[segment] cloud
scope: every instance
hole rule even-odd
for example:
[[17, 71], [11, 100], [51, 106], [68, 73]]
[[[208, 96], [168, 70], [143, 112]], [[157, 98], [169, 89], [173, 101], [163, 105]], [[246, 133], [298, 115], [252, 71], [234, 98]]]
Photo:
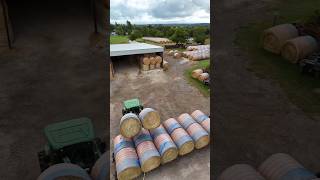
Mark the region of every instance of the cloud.
[[110, 20], [113, 24], [113, 22], [124, 23], [128, 20], [136, 24], [161, 23], [202, 23], [204, 22], [209, 23], [210, 19], [210, 0], [183, 0], [185, 1], [177, 0], [110, 0]]

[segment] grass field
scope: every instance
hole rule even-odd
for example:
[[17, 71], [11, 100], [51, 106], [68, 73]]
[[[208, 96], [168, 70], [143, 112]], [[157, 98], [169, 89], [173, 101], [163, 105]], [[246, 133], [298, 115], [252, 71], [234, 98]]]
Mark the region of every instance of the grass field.
[[125, 44], [129, 42], [129, 40], [127, 36], [110, 36], [110, 44]]
[[[320, 86], [320, 80], [310, 76], [300, 74], [298, 65], [292, 64], [285, 60], [280, 56], [269, 53], [262, 49], [260, 43], [261, 32], [265, 29], [272, 26], [272, 17], [269, 22], [256, 21], [259, 23], [252, 23], [243, 27], [238, 31], [236, 40], [235, 41], [242, 49], [248, 53], [252, 60], [249, 65], [248, 70], [252, 71], [262, 78], [270, 78], [277, 82], [286, 93], [290, 100], [299, 107], [311, 117], [320, 115], [320, 94], [315, 92], [319, 90]], [[271, 16], [275, 13], [280, 14], [276, 24], [302, 21], [306, 19], [318, 8], [320, 8], [320, 1], [316, 0], [301, 1], [299, 0], [283, 0], [272, 4], [270, 7], [270, 12]]]
[[209, 67], [210, 65], [210, 60], [201, 60], [203, 61], [198, 61], [200, 62], [196, 65], [186, 70], [185, 69], [184, 75], [191, 84], [198, 88], [201, 93], [205, 96], [207, 97], [210, 96], [210, 89], [205, 85], [203, 83], [196, 79], [192, 78], [191, 74], [193, 70], [200, 68], [200, 69], [204, 69]]

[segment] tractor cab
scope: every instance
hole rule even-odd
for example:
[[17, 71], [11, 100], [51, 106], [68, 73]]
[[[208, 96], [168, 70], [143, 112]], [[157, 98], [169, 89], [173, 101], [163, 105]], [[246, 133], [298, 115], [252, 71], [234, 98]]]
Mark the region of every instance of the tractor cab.
[[123, 104], [122, 114], [124, 115], [128, 113], [133, 113], [138, 115], [141, 111], [142, 109], [143, 111], [143, 107], [140, 103], [139, 99], [135, 98], [136, 99], [132, 99], [124, 101]]
[[41, 170], [42, 171], [55, 164], [62, 163], [70, 163], [78, 165], [89, 172], [96, 161], [105, 151], [105, 145], [100, 139], [95, 137], [92, 123], [90, 119], [86, 118], [80, 118], [78, 119], [74, 119], [62, 122], [60, 122], [48, 125], [44, 130], [45, 136], [48, 142], [45, 146], [43, 150], [38, 153], [38, 157]]

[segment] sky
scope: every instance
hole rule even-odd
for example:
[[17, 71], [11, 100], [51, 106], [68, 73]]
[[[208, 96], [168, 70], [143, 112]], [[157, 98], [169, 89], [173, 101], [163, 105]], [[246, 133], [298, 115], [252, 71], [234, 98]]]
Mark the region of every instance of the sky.
[[184, 23], [188, 24], [193, 23], [210, 23], [210, 0], [110, 0], [110, 21], [113, 25], [115, 22], [120, 23], [126, 23], [127, 20], [134, 24], [161, 24]]

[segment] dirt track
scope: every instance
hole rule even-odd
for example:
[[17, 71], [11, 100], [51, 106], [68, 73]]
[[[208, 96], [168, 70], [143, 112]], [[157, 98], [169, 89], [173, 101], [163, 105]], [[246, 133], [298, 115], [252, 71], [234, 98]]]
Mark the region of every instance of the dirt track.
[[[15, 17], [14, 21], [17, 32], [13, 50], [0, 49], [0, 134], [1, 138], [0, 145], [0, 172], [2, 180], [35, 180], [40, 173], [37, 156], [37, 152], [41, 150], [45, 143], [43, 129], [47, 124], [84, 116], [92, 118], [96, 132], [100, 137], [106, 134], [106, 91], [105, 55], [102, 50], [90, 46], [89, 38], [93, 30], [92, 19], [84, 5], [78, 1], [72, 5], [64, 7], [59, 3], [59, 7], [36, 9], [41, 3], [37, 2], [28, 8], [18, 10], [20, 15]], [[60, 13], [50, 14], [57, 11]]]
[[272, 17], [265, 17], [266, 6], [269, 0], [262, 1], [246, 0], [242, 1], [224, 0], [215, 2], [214, 9], [216, 21], [214, 24], [214, 49], [213, 58], [215, 62], [214, 97], [214, 137], [213, 158], [215, 179], [226, 168], [237, 163], [247, 163], [257, 167], [265, 158], [274, 153], [281, 152], [288, 153], [298, 160], [306, 167], [315, 172], [320, 172], [319, 154], [320, 148], [320, 137], [319, 132], [320, 126], [320, 122], [310, 119], [299, 109], [290, 102], [280, 87], [275, 83], [270, 80], [260, 79], [250, 72], [246, 70], [246, 66], [251, 60], [232, 43], [235, 37], [236, 29], [253, 21], [259, 21], [265, 18], [272, 19]]
[[[156, 70], [152, 72], [147, 72], [140, 74], [136, 65], [138, 63], [120, 62], [115, 62], [114, 65], [116, 72], [116, 76], [115, 80], [111, 81], [110, 88], [110, 138], [111, 149], [113, 146], [112, 138], [119, 134], [119, 122], [121, 117], [122, 101], [133, 98], [139, 98], [145, 107], [151, 107], [157, 109], [160, 113], [162, 120], [168, 119], [172, 117], [176, 118], [183, 113], [190, 113], [196, 109], [200, 109], [205, 113], [209, 113], [210, 109], [210, 101], [208, 97], [204, 97], [199, 91], [199, 90], [187, 83], [183, 76], [183, 70], [190, 66], [190, 64], [179, 64], [180, 61], [169, 57], [165, 57], [169, 62], [170, 66], [169, 71]], [[204, 180], [209, 179], [210, 165], [210, 151], [209, 146], [200, 150], [196, 150], [190, 154], [184, 157], [182, 157], [151, 172], [146, 174], [146, 179], [156, 179], [173, 180], [182, 178], [186, 180], [196, 179], [200, 179]], [[114, 170], [111, 170], [110, 178], [114, 180]]]

